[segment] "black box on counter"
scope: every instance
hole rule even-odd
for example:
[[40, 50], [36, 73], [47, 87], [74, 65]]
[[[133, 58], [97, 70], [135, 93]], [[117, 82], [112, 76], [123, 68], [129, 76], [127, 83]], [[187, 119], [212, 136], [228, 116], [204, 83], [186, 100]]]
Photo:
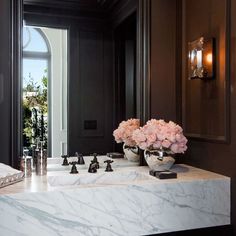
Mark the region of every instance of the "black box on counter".
[[107, 156], [114, 159], [119, 158], [124, 158], [124, 154], [117, 152], [110, 152], [112, 153], [107, 153]]
[[160, 171], [151, 170], [150, 169], [149, 174], [160, 179], [168, 179], [177, 178], [177, 174], [176, 172], [168, 171], [170, 170]]

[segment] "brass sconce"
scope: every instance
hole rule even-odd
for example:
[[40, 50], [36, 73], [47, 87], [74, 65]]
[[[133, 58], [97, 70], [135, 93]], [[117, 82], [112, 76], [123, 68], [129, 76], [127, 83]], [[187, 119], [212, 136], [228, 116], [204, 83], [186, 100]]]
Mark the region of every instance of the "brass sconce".
[[214, 42], [214, 38], [208, 39], [204, 39], [206, 38], [202, 37], [192, 42], [188, 43], [188, 77], [190, 80], [193, 79], [213, 79], [215, 75], [215, 67]]

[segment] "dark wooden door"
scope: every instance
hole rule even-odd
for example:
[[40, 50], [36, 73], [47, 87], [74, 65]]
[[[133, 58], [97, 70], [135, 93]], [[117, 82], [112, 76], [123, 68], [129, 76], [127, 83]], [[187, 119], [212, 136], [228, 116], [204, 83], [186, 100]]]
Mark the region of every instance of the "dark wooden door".
[[1, 0], [0, 3], [0, 112], [1, 110], [0, 119], [0, 162], [12, 165], [13, 166], [17, 166], [18, 162], [18, 156], [20, 155], [18, 147], [19, 143], [19, 139], [17, 130], [19, 118], [20, 114], [17, 105], [21, 94], [17, 91], [19, 87], [18, 87], [20, 72], [20, 59], [19, 61], [20, 54], [21, 22], [22, 24], [21, 16], [22, 0]]

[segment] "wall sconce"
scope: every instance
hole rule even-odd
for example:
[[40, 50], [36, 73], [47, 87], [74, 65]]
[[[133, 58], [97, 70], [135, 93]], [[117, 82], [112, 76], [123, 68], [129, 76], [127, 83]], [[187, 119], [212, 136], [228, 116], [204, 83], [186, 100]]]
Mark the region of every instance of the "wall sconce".
[[188, 77], [190, 80], [193, 79], [213, 79], [215, 75], [215, 56], [214, 54], [215, 42], [214, 38], [208, 39], [204, 39], [206, 38], [202, 37], [192, 42], [188, 43]]

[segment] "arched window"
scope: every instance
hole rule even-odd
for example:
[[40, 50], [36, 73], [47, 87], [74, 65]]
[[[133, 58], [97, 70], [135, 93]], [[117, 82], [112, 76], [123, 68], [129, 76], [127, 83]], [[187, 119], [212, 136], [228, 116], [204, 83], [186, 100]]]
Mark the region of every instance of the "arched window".
[[[45, 74], [48, 70], [50, 63], [51, 54], [50, 50], [50, 46], [46, 36], [41, 29], [28, 26], [25, 26], [23, 32], [23, 76], [24, 80], [27, 80], [27, 78], [30, 74], [32, 76], [35, 82], [40, 83], [41, 81], [42, 75], [46, 75]], [[35, 60], [37, 60], [36, 62], [35, 64]]]
[[47, 146], [48, 129], [47, 128], [48, 106], [48, 88], [49, 72], [51, 55], [50, 46], [46, 36], [43, 32], [43, 30], [39, 28], [31, 26], [25, 26], [23, 29], [23, 110], [23, 145], [25, 149], [31, 149], [32, 146], [37, 144], [40, 141], [44, 141], [44, 145]]
[[43, 52], [45, 53], [50, 51], [48, 41], [45, 35], [42, 31], [41, 29], [28, 26], [25, 26], [23, 30], [23, 51], [26, 52]]

